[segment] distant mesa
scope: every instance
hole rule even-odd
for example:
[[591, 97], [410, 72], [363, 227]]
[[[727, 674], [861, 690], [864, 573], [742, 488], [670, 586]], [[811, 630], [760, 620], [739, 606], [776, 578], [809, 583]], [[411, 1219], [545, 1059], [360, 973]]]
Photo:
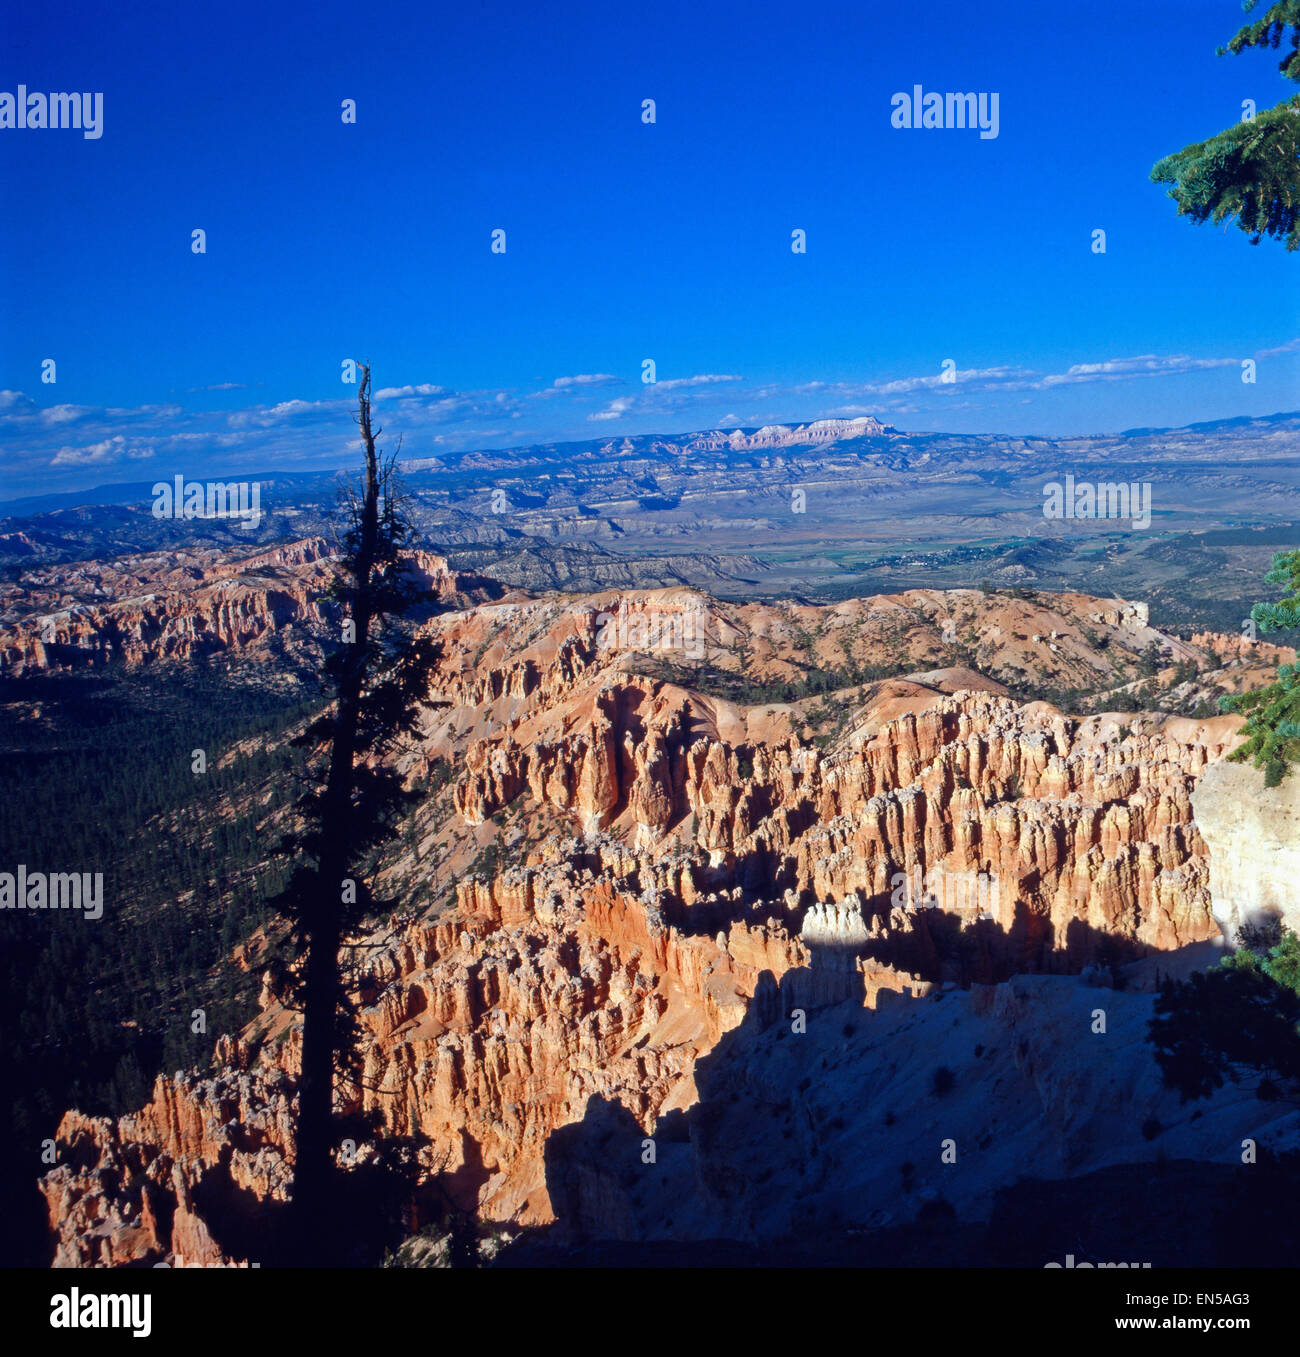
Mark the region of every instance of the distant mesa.
[[750, 433], [740, 428], [729, 431], [718, 430], [687, 436], [680, 441], [683, 449], [704, 451], [727, 449], [739, 451], [805, 445], [815, 445], [851, 438], [899, 435], [900, 431], [892, 426], [885, 425], [870, 415], [849, 419], [823, 419], [796, 426], [782, 425], [766, 425]]

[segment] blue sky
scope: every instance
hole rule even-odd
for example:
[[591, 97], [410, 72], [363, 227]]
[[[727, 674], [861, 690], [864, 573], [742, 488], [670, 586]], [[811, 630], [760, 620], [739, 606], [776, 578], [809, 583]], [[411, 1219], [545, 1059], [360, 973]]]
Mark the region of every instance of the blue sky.
[[[1300, 405], [1297, 259], [1269, 240], [1254, 248], [1236, 228], [1191, 227], [1147, 175], [1155, 159], [1237, 121], [1246, 97], [1265, 108], [1293, 92], [1270, 54], [1214, 55], [1243, 19], [1234, 0], [1030, 6], [1019, 4], [619, 3], [404, 5], [71, 5], [49, 0], [5, 10], [0, 91], [103, 91], [103, 136], [70, 130], [0, 129], [0, 439], [0, 498], [119, 481], [339, 465], [352, 457], [344, 358], [373, 361], [386, 428], [404, 433], [406, 454], [871, 413], [902, 428], [1066, 434], [1271, 412]], [[926, 91], [998, 92], [1000, 133], [892, 128], [891, 97], [920, 83]], [[1240, 381], [1245, 358], [1258, 360], [1257, 383]], [[807, 253], [791, 253], [792, 230], [806, 231]], [[191, 253], [193, 229], [206, 231], [207, 253]], [[1093, 229], [1107, 231], [1106, 254], [1091, 251]], [[40, 382], [46, 358], [56, 360], [57, 383]], [[346, 98], [357, 101], [355, 126], [340, 118]], [[641, 122], [645, 98], [656, 100], [656, 123]], [[489, 249], [496, 228], [506, 230], [506, 253]], [[659, 381], [640, 381], [648, 357]]]

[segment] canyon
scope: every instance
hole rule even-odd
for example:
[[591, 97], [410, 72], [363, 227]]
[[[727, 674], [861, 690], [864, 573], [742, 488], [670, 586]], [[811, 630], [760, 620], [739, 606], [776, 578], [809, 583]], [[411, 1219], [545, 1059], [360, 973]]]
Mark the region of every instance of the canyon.
[[[1231, 1164], [1247, 1135], [1278, 1149], [1300, 1144], [1296, 1112], [1226, 1088], [1193, 1115], [1162, 1082], [1143, 1035], [1159, 980], [1213, 960], [1224, 939], [1196, 789], [1239, 743], [1238, 719], [1124, 706], [1140, 681], [1204, 701], [1255, 683], [1295, 652], [1204, 631], [1185, 639], [1152, 627], [1144, 604], [1085, 595], [918, 589], [825, 605], [725, 603], [688, 587], [575, 594], [509, 592], [428, 556], [418, 566], [441, 607], [418, 622], [441, 652], [417, 733], [393, 756], [419, 803], [378, 877], [377, 896], [394, 903], [348, 956], [360, 1024], [360, 1077], [336, 1088], [338, 1112], [359, 1130], [347, 1163], [373, 1168], [408, 1146], [426, 1192], [408, 1207], [411, 1235], [438, 1220], [431, 1199], [507, 1231], [576, 1240], [762, 1240], [815, 1231], [879, 1231], [941, 1200], [965, 1219], [981, 1219], [1026, 1168], [1053, 1179], [1166, 1156]], [[271, 966], [252, 1022], [216, 1040], [212, 1067], [159, 1075], [146, 1106], [120, 1119], [65, 1112], [56, 1132], [57, 1162], [41, 1179], [57, 1266], [262, 1264], [256, 1221], [288, 1199], [301, 1027]], [[318, 644], [315, 596], [329, 553], [311, 540], [235, 562], [179, 566], [141, 612], [146, 564], [50, 570], [33, 614], [0, 627], [0, 657], [29, 672], [108, 654], [128, 665], [184, 663], [204, 638], [230, 658]], [[1026, 687], [1091, 693], [1098, 711], [1071, 715]], [[52, 649], [38, 638], [43, 619], [69, 617]], [[899, 900], [898, 879], [924, 881], [931, 896]], [[259, 947], [243, 944], [238, 964], [259, 968]]]
[[[334, 574], [336, 555], [325, 539], [317, 537], [265, 549], [223, 550], [215, 548], [136, 554], [113, 559], [32, 568], [16, 582], [0, 588], [0, 674], [72, 670], [115, 663], [136, 667], [162, 661], [182, 662], [217, 653], [237, 652], [284, 635], [300, 650], [337, 617], [337, 609], [321, 598]], [[450, 571], [444, 558], [416, 551], [409, 570], [413, 580], [438, 600], [469, 601], [461, 586], [482, 591], [488, 582]]]

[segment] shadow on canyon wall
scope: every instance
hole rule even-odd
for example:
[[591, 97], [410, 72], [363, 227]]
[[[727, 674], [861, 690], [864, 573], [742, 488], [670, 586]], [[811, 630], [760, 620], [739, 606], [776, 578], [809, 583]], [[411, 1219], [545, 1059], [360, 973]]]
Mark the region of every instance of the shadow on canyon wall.
[[[432, 1225], [447, 1237], [451, 1266], [476, 1267], [478, 1232], [474, 1210], [479, 1193], [489, 1176], [475, 1141], [462, 1136], [462, 1165], [454, 1171], [422, 1179], [416, 1161], [422, 1138], [384, 1134], [374, 1113], [340, 1120], [340, 1137], [379, 1145], [382, 1157], [335, 1172], [332, 1188], [330, 1231], [322, 1252], [327, 1268], [376, 1267], [409, 1237]], [[224, 1162], [209, 1170], [191, 1192], [191, 1204], [222, 1255], [268, 1268], [293, 1267], [298, 1263], [290, 1203], [260, 1198], [233, 1180]], [[170, 1234], [175, 1201], [160, 1192], [149, 1197], [166, 1239]]]
[[[894, 1116], [876, 1090], [832, 1063], [795, 1058], [791, 1022], [800, 1009], [817, 1025], [823, 1051], [852, 1053], [881, 1038], [879, 1025], [915, 1005], [957, 1027], [959, 990], [933, 997], [881, 991], [879, 1011], [862, 1007], [861, 954], [939, 982], [990, 984], [1016, 959], [1050, 944], [1050, 933], [1019, 917], [1006, 932], [987, 920], [959, 933], [956, 918], [928, 910], [922, 928], [894, 939], [878, 938], [861, 947], [812, 945], [812, 964], [777, 977], [763, 971], [744, 1019], [695, 1064], [698, 1102], [660, 1117], [650, 1137], [621, 1103], [593, 1095], [580, 1121], [555, 1130], [545, 1149], [546, 1185], [557, 1219], [550, 1227], [525, 1229], [498, 1252], [491, 1266], [746, 1266], [1041, 1267], [1048, 1261], [1151, 1263], [1153, 1267], [1300, 1265], [1300, 1156], [1274, 1157], [1262, 1146], [1253, 1166], [1176, 1157], [1123, 1163], [1070, 1177], [1034, 1177], [1007, 1171], [989, 1181], [991, 1209], [965, 1219], [941, 1192], [911, 1184], [908, 1171], [925, 1153], [903, 1126], [880, 1137]], [[448, 1239], [452, 1266], [477, 1266], [483, 1232], [473, 1208], [491, 1175], [475, 1142], [463, 1136], [460, 1168], [421, 1183], [417, 1167], [420, 1138], [384, 1135], [368, 1120], [339, 1125], [339, 1134], [377, 1145], [381, 1157], [338, 1174], [332, 1255], [336, 1267], [375, 1266], [412, 1235], [430, 1227]], [[220, 1164], [193, 1189], [191, 1205], [223, 1255], [274, 1267], [293, 1265], [288, 1207], [243, 1190]], [[1094, 958], [1093, 997], [1126, 984], [1138, 959], [1149, 972], [1179, 973], [1195, 960], [1191, 950], [1152, 954], [1075, 921], [1064, 940], [1071, 956]], [[842, 1181], [845, 1142], [870, 1124], [903, 1182], [892, 1187], [890, 1210], [875, 1224], [859, 1183]], [[911, 1056], [928, 1105], [950, 1107], [938, 1051]], [[171, 1198], [156, 1192], [149, 1204], [167, 1238]], [[968, 1108], [959, 1136], [978, 1141], [980, 1132]], [[1125, 1143], [1141, 1148], [1144, 1132], [1135, 1119]], [[823, 1146], [838, 1135], [833, 1155]]]
[[[1072, 919], [1063, 931], [1023, 898], [1015, 903], [1009, 927], [987, 917], [972, 921], [960, 912], [935, 906], [909, 910], [910, 928], [882, 931], [856, 947], [854, 955], [915, 975], [930, 983], [952, 982], [964, 988], [973, 983], [996, 984], [1018, 974], [1071, 974], [1091, 965], [1113, 974], [1117, 987], [1124, 984], [1121, 968], [1151, 957], [1155, 969], [1166, 958], [1177, 975], [1187, 968], [1177, 953], [1161, 952], [1135, 940], [1097, 928], [1080, 919]], [[712, 937], [727, 930], [736, 913], [735, 901], [670, 903], [663, 906], [666, 921], [684, 935]], [[771, 877], [764, 868], [755, 868], [755, 883], [748, 883], [739, 872], [749, 923], [763, 918], [789, 926], [789, 915], [770, 899]], [[864, 898], [860, 911], [865, 923], [889, 921], [892, 907], [889, 894]], [[833, 945], [815, 942], [809, 945], [814, 967], [841, 965]]]
[[[821, 1135], [802, 1130], [810, 1080], [806, 1062], [769, 1060], [758, 1053], [790, 1035], [790, 1020], [801, 1009], [851, 1042], [864, 1039], [878, 1015], [848, 996], [855, 978], [836, 948], [814, 949], [813, 966], [788, 972], [779, 980], [764, 971], [745, 1019], [695, 1065], [699, 1102], [661, 1117], [650, 1137], [625, 1107], [600, 1095], [589, 1098], [583, 1118], [552, 1133], [545, 1151], [546, 1184], [557, 1221], [517, 1235], [490, 1264], [497, 1267], [825, 1267], [1044, 1267], [1048, 1261], [1162, 1267], [1292, 1267], [1300, 1263], [1300, 1154], [1274, 1155], [1261, 1145], [1254, 1165], [1159, 1157], [1061, 1178], [1012, 1175], [993, 1190], [991, 1211], [964, 1220], [941, 1193], [918, 1192], [880, 1228], [863, 1227], [863, 1203], [836, 1197], [835, 1173], [817, 1172]], [[834, 1071], [821, 1075], [841, 1113], [821, 1125], [843, 1127], [881, 1114], [870, 1089], [846, 1080], [836, 1089]], [[762, 1229], [765, 1191], [781, 1181], [814, 1184], [803, 1214], [782, 1209], [775, 1222], [794, 1221], [786, 1234]], [[737, 1088], [761, 1087], [763, 1106], [737, 1106]], [[728, 1236], [726, 1224], [748, 1214], [761, 1228]], [[896, 1141], [899, 1159], [924, 1153], [901, 1134]], [[898, 994], [892, 1005], [936, 1002]], [[748, 1119], [754, 1124], [752, 1141], [736, 1129]], [[759, 1125], [775, 1111], [785, 1127]], [[1137, 1147], [1148, 1129], [1133, 1126], [1132, 1143]], [[1171, 971], [1180, 969], [1178, 954], [1166, 954]], [[902, 1163], [903, 1187], [914, 1165]], [[714, 1209], [720, 1230], [710, 1237]]]

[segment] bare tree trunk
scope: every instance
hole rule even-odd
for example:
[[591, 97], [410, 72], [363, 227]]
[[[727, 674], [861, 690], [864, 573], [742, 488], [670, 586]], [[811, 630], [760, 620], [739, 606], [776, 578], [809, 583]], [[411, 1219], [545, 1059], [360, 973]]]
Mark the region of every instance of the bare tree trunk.
[[332, 1245], [332, 1110], [341, 974], [339, 960], [342, 926], [344, 881], [355, 865], [349, 861], [349, 829], [360, 704], [366, 677], [367, 640], [373, 617], [371, 586], [378, 540], [380, 477], [370, 410], [370, 370], [363, 365], [358, 416], [365, 456], [365, 483], [359, 510], [359, 540], [354, 565], [352, 616], [356, 634], [339, 680], [328, 778], [321, 811], [323, 851], [319, 865], [319, 890], [308, 921], [303, 996], [304, 1019], [293, 1200], [299, 1262], [321, 1265], [337, 1261], [337, 1251]]

